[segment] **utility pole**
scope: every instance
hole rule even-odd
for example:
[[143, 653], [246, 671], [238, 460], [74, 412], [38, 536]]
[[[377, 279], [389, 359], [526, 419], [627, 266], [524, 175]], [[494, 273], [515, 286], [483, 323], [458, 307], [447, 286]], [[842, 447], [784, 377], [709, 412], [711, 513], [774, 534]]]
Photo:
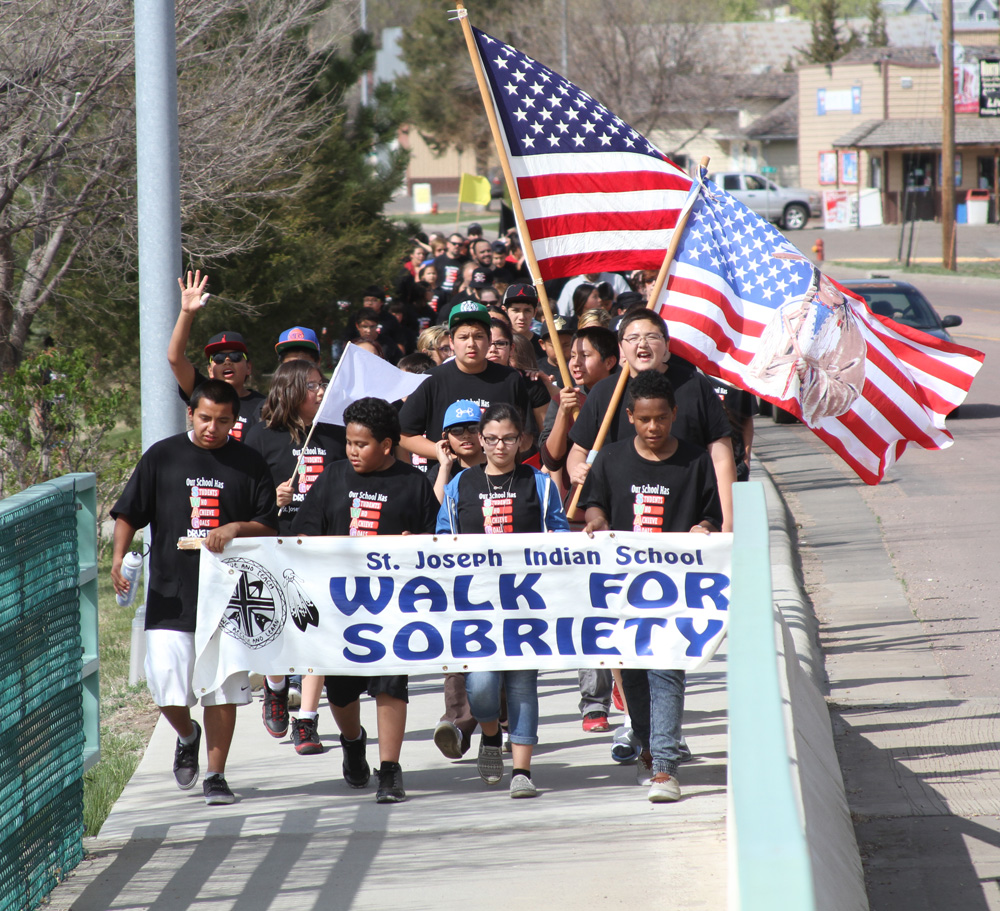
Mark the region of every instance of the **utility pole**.
[[955, 246], [955, 143], [953, 16], [953, 0], [942, 0], [941, 16], [942, 22], [942, 51], [941, 55], [942, 77], [942, 206], [941, 222], [942, 230], [942, 267], [954, 271], [956, 267]]
[[141, 404], [143, 452], [160, 439], [184, 431], [184, 415], [165, 352], [181, 304], [177, 281], [182, 269], [175, 12], [173, 0], [135, 0], [134, 8], [136, 103], [136, 128]]

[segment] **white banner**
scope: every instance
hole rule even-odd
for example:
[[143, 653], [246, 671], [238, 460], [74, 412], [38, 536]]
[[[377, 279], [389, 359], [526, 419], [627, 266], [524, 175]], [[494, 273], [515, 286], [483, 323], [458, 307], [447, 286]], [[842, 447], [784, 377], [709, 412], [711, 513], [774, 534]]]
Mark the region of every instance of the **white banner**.
[[220, 557], [201, 550], [194, 686], [196, 694], [216, 688], [232, 672], [377, 675], [498, 669], [569, 669], [591, 667], [678, 668], [695, 671], [709, 660], [724, 637], [728, 622], [732, 534], [663, 534], [603, 532], [592, 539], [582, 534], [439, 535], [236, 539]]

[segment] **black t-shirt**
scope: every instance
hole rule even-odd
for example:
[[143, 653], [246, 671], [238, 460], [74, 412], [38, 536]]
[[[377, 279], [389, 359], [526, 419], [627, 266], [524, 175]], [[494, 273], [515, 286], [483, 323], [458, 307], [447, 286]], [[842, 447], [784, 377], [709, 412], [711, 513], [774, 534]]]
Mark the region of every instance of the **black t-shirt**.
[[[689, 363], [673, 354], [668, 362], [667, 377], [673, 385], [677, 409], [677, 417], [672, 429], [672, 435], [702, 448], [717, 440], [729, 437], [731, 428], [721, 403], [708, 379]], [[569, 432], [569, 440], [590, 451], [611, 400], [618, 378], [617, 373], [597, 383], [584, 402], [578, 418]], [[616, 419], [612, 421], [605, 443], [634, 437], [634, 426], [629, 422], [625, 406], [628, 396], [627, 387], [619, 403]]]
[[[436, 482], [441, 469], [441, 463], [436, 460], [425, 464], [425, 474], [432, 487]], [[451, 463], [446, 483], [450, 482], [459, 473], [464, 470], [457, 459]]]
[[459, 533], [486, 534], [519, 533], [538, 533], [541, 529], [541, 511], [534, 471], [529, 467], [518, 464], [512, 472], [501, 475], [486, 475], [485, 464], [464, 470], [458, 477], [457, 513]]
[[757, 414], [759, 410], [756, 397], [747, 391], [728, 385], [716, 378], [709, 378], [717, 395], [718, 395], [730, 422], [734, 453], [737, 469], [737, 480], [747, 480], [749, 476], [749, 467], [745, 464], [746, 450], [743, 433], [743, 423]]
[[400, 412], [401, 433], [408, 435], [425, 435], [429, 441], [440, 441], [445, 410], [454, 402], [463, 399], [474, 401], [484, 411], [492, 404], [503, 402], [513, 404], [524, 416], [528, 414], [528, 393], [522, 376], [516, 369], [489, 362], [483, 371], [477, 374], [467, 374], [460, 371], [455, 361], [449, 361], [433, 369], [426, 380], [408, 397]]
[[461, 271], [466, 259], [458, 258], [453, 259], [443, 254], [434, 259], [434, 263], [437, 268], [440, 286], [447, 292], [453, 291], [461, 282]]
[[308, 494], [292, 524], [292, 534], [362, 536], [401, 534], [405, 531], [417, 534], [434, 532], [439, 506], [432, 487], [422, 472], [398, 460], [385, 470], [359, 475], [347, 460], [333, 463], [326, 468]]
[[600, 507], [608, 518], [612, 530], [652, 532], [686, 532], [703, 520], [707, 519], [720, 529], [722, 525], [722, 513], [712, 459], [705, 450], [678, 439], [677, 451], [667, 460], [652, 461], [638, 455], [634, 437], [605, 446], [597, 455], [581, 494], [580, 505], [583, 509], [593, 506]]
[[137, 528], [151, 525], [152, 539], [149, 567], [149, 588], [146, 606], [146, 629], [166, 629], [193, 632], [196, 625], [199, 551], [178, 551], [177, 542], [180, 537], [206, 537], [210, 530], [236, 521], [255, 521], [277, 528], [275, 490], [267, 464], [258, 452], [231, 440], [216, 450], [201, 449], [184, 432], [157, 442], [142, 456], [123, 492], [111, 510], [112, 518], [121, 517]]
[[537, 378], [531, 379], [525, 377], [530, 407], [533, 409], [539, 407], [543, 406], [547, 407], [552, 400], [547, 386], [542, 380]]
[[[326, 466], [346, 457], [345, 440], [345, 428], [337, 425], [318, 423], [315, 427], [303, 457], [299, 475], [293, 487], [293, 501], [281, 509], [278, 519], [278, 530], [280, 534], [288, 534], [293, 520], [306, 495]], [[300, 444], [295, 444], [288, 430], [271, 428], [262, 422], [254, 426], [247, 435], [245, 441], [247, 445], [261, 453], [268, 464], [275, 487], [287, 481], [293, 476], [302, 448]]]
[[[263, 394], [254, 390], [246, 390], [247, 394], [240, 398], [240, 411], [239, 418], [230, 432], [231, 438], [244, 441], [247, 431], [260, 420], [260, 409], [267, 397]], [[195, 368], [195, 378], [192, 391], [209, 379]], [[185, 404], [189, 405], [189, 396], [185, 394], [182, 388], [178, 386], [178, 395]]]

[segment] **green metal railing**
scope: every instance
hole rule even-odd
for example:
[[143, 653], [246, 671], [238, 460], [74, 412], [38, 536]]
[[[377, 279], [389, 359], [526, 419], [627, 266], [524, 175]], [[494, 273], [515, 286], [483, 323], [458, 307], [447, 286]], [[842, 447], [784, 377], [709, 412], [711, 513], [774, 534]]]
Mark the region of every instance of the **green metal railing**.
[[792, 733], [787, 729], [783, 694], [780, 686], [774, 603], [771, 584], [769, 530], [763, 486], [758, 481], [734, 485], [735, 534], [732, 561], [732, 592], [728, 638], [729, 800], [730, 908], [742, 911], [815, 911], [815, 900], [811, 862], [795, 788], [788, 747]]
[[71, 474], [34, 487], [0, 502], [0, 911], [20, 911], [37, 907], [55, 886], [83, 857], [83, 773], [99, 756], [99, 700], [98, 683], [96, 481], [94, 474]]

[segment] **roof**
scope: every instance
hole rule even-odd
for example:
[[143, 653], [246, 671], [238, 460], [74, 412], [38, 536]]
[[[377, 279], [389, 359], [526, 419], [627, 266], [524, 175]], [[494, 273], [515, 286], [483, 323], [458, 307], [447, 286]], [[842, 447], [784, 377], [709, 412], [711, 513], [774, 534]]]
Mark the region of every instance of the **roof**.
[[796, 93], [769, 112], [756, 120], [744, 129], [743, 133], [748, 139], [763, 140], [798, 140], [798, 97]]
[[[896, 119], [892, 120], [869, 120], [847, 132], [833, 142], [835, 148], [902, 148], [921, 147], [940, 148], [942, 125], [940, 119]], [[956, 117], [955, 126], [955, 146], [1000, 145], [1000, 118]]]
[[888, 46], [886, 47], [861, 47], [853, 49], [835, 62], [836, 66], [853, 63], [874, 63], [884, 60], [895, 63], [938, 66], [939, 62], [932, 47], [922, 46], [910, 46], [904, 47]]

